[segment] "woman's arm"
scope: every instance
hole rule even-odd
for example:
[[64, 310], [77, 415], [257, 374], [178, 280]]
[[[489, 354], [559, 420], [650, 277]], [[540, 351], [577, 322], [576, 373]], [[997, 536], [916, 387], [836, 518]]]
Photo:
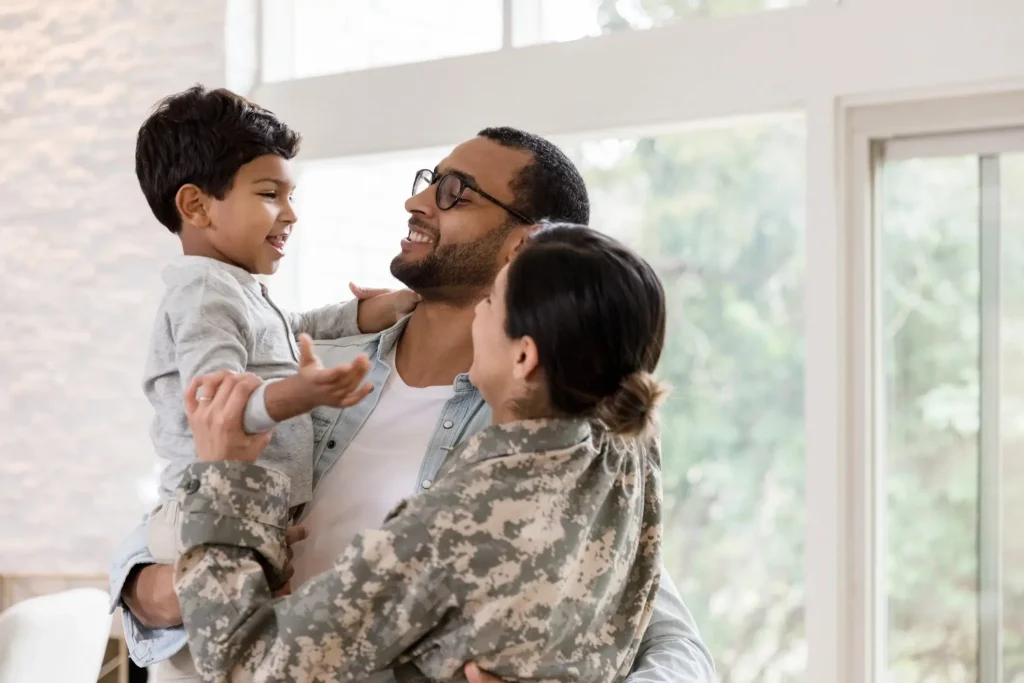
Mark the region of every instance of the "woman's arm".
[[394, 664], [403, 652], [435, 626], [454, 603], [427, 529], [413, 514], [397, 514], [381, 529], [360, 534], [332, 569], [316, 577], [287, 598], [272, 599], [269, 585], [278, 579], [287, 559], [284, 545], [288, 506], [288, 478], [246, 461], [257, 457], [259, 444], [241, 430], [241, 416], [248, 394], [256, 386], [252, 380], [221, 376], [218, 382], [204, 386], [202, 407], [192, 391], [185, 397], [201, 461], [188, 468], [182, 484], [182, 543], [187, 549], [175, 566], [175, 582], [193, 657], [204, 680], [313, 681], [335, 676], [343, 680], [357, 679]]
[[272, 599], [267, 575], [278, 577], [285, 561], [283, 543], [287, 506], [287, 478], [256, 465], [239, 463], [193, 464], [186, 475], [187, 486], [183, 506], [182, 542], [187, 549], [176, 565], [176, 586], [193, 657], [204, 680], [227, 681], [245, 680], [272, 681], [357, 680], [394, 665], [401, 655], [438, 623], [453, 602], [426, 528], [412, 515], [395, 516], [383, 529], [361, 533], [331, 570], [317, 576], [287, 598]]

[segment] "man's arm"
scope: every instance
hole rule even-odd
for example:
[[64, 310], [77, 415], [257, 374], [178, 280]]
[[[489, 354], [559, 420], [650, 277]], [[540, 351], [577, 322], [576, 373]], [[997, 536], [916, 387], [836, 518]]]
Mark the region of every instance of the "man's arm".
[[[663, 570], [651, 621], [643, 637], [631, 672], [626, 679], [626, 683], [715, 683], [713, 658], [701, 641], [692, 617], [681, 600], [671, 580]], [[482, 670], [471, 661], [463, 668], [468, 683], [506, 683], [500, 679]]]
[[177, 597], [174, 592], [170, 566], [156, 565], [146, 546], [146, 526], [141, 523], [121, 542], [111, 566], [109, 575], [112, 600], [111, 609], [122, 606], [122, 621], [126, 642], [133, 660], [140, 666], [147, 666], [175, 654], [186, 644], [186, 635], [181, 623]]
[[626, 679], [626, 683], [715, 683], [713, 658], [701, 640], [695, 623], [667, 572], [663, 569], [650, 623], [642, 639], [632, 671]]
[[272, 600], [267, 576], [277, 577], [285, 563], [284, 545], [289, 483], [285, 476], [254, 465], [239, 462], [195, 463], [186, 470], [181, 539], [186, 551], [176, 563], [175, 579], [194, 662], [205, 681], [307, 681], [331, 679], [358, 680], [390, 666], [437, 623], [453, 601], [427, 529], [412, 515], [394, 517], [381, 529], [360, 534], [331, 570], [309, 581], [295, 595]]

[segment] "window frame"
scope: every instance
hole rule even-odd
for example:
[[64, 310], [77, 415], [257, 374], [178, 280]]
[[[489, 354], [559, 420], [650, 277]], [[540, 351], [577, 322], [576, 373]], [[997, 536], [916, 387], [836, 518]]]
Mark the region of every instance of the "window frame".
[[[886, 680], [885, 592], [879, 577], [884, 576], [884, 466], [886, 453], [883, 392], [882, 341], [878, 323], [881, 309], [880, 254], [881, 229], [874, 199], [880, 195], [880, 168], [886, 157], [897, 159], [956, 154], [990, 154], [994, 151], [1019, 151], [1024, 137], [1024, 89], [876, 105], [845, 107], [847, 142], [845, 221], [849, 270], [845, 279], [849, 337], [846, 374], [849, 389], [848, 426], [844, 475], [849, 484], [844, 491], [848, 546], [845, 550], [849, 599], [844, 609], [849, 627], [843, 638], [851, 666], [856, 667], [850, 680], [863, 683]], [[995, 677], [1000, 656], [998, 640], [981, 618], [980, 683], [1003, 683]], [[985, 537], [985, 525], [998, 524], [998, 500], [981, 506], [982, 553], [1000, 552]], [[981, 477], [993, 478], [985, 453], [980, 453]], [[982, 588], [992, 581], [989, 564], [982, 558]], [[984, 359], [992, 356], [992, 349], [983, 348], [983, 372], [991, 375]], [[982, 339], [984, 348], [999, 340]]]

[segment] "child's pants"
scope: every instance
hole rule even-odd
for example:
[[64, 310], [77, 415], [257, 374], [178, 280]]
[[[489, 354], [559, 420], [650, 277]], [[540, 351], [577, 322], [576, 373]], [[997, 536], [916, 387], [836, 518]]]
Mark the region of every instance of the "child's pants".
[[147, 523], [147, 545], [156, 562], [160, 564], [173, 564], [181, 553], [179, 530], [181, 519], [181, 512], [179, 503], [175, 500], [169, 500], [162, 503], [150, 513]]
[[[147, 545], [156, 562], [162, 564], [173, 564], [181, 552], [179, 530], [181, 520], [180, 507], [177, 500], [169, 500], [157, 507], [149, 516], [147, 526]], [[201, 678], [197, 672], [187, 645], [183, 649], [168, 659], [157, 663], [151, 667], [156, 683], [201, 683]]]

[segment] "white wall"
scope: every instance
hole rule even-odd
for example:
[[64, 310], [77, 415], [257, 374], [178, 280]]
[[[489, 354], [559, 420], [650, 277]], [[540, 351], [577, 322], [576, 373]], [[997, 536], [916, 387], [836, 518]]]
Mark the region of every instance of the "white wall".
[[134, 177], [134, 135], [150, 107], [160, 98], [197, 82], [220, 86], [224, 79], [224, 0], [113, 2], [109, 0], [15, 0], [0, 4], [0, 571], [106, 572], [115, 542], [134, 524], [145, 507], [136, 492], [155, 462], [146, 433], [151, 412], [141, 390], [142, 364], [151, 322], [161, 288], [159, 269], [179, 245], [151, 216]]

